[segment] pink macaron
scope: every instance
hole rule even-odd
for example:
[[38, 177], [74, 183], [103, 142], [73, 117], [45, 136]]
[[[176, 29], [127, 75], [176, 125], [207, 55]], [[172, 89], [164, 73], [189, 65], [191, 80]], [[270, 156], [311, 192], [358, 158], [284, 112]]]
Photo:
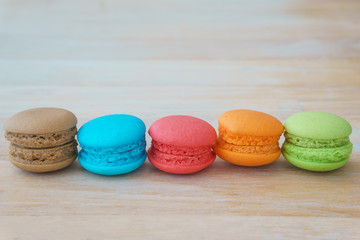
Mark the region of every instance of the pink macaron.
[[211, 149], [212, 145], [216, 142], [217, 136], [215, 129], [208, 123], [198, 118], [182, 115], [176, 115], [172, 116], [168, 116], [155, 121], [151, 126], [148, 132], [152, 139], [152, 144], [148, 152], [148, 157], [151, 163], [157, 168], [165, 172], [179, 174], [188, 174], [197, 172], [209, 166], [215, 160], [216, 156]]

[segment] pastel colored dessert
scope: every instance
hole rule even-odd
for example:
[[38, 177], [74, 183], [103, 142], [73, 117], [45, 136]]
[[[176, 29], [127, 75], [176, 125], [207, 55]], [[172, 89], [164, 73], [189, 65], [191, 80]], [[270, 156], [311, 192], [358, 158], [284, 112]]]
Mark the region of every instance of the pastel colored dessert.
[[250, 110], [243, 109], [239, 110], [233, 110], [223, 113], [218, 120], [219, 126], [219, 135], [213, 149], [218, 156], [224, 160], [236, 165], [247, 166], [259, 166], [268, 164], [275, 161], [280, 156], [281, 152], [278, 141], [284, 130], [282, 123], [274, 117], [266, 113]]
[[288, 118], [285, 122], [285, 136], [286, 140], [282, 147], [283, 156], [292, 164], [300, 168], [312, 171], [322, 171], [320, 172], [335, 170], [345, 165], [352, 151], [352, 144], [350, 141], [349, 136], [352, 132], [351, 125], [344, 119], [334, 114], [323, 112], [309, 111], [295, 114]]
[[77, 144], [75, 137], [77, 130], [76, 126], [77, 120], [74, 114], [67, 110], [58, 108], [34, 108], [17, 113], [9, 118], [4, 125], [5, 134], [5, 138], [11, 143], [9, 149], [9, 157], [11, 162], [16, 166], [21, 169], [32, 172], [49, 172], [58, 170], [66, 167], [72, 163], [77, 157]]
[[122, 114], [116, 114], [99, 117], [86, 123], [80, 128], [77, 136], [80, 146], [82, 149], [79, 153], [79, 163], [87, 170], [94, 173], [104, 175], [115, 175], [124, 174], [135, 170], [143, 164], [146, 158], [146, 146], [145, 135], [146, 127], [142, 120], [134, 116]]
[[152, 138], [152, 144], [148, 152], [148, 157], [151, 163], [157, 168], [165, 172], [179, 174], [188, 174], [197, 172], [209, 166], [215, 160], [216, 156], [212, 151], [211, 147], [216, 140], [216, 131], [210, 124], [201, 119], [189, 116], [179, 115], [175, 115], [162, 118], [154, 122], [149, 129], [149, 134]]

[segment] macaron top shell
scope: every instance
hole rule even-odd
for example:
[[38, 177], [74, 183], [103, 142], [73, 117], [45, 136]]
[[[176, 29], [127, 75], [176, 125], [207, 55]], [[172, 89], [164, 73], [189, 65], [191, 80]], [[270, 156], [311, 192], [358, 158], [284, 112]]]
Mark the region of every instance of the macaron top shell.
[[242, 109], [234, 110], [228, 111], [224, 113], [220, 116], [218, 121], [219, 125], [219, 128], [223, 128], [227, 131], [234, 135], [241, 136], [262, 136], [266, 137], [271, 136], [280, 136], [284, 129], [282, 124], [279, 120], [274, 117], [270, 115], [265, 113], [252, 110]]
[[301, 137], [305, 138], [318, 139], [335, 139], [342, 138], [346, 137], [350, 135], [352, 131], [351, 125], [344, 119], [336, 115], [330, 113], [313, 111], [303, 112], [297, 113], [291, 116], [286, 120], [284, 125], [286, 132]]
[[142, 120], [132, 115], [118, 114], [108, 115], [96, 118], [86, 123], [79, 129], [77, 137], [81, 147], [102, 148], [109, 148], [133, 144], [140, 140], [143, 140], [146, 129], [145, 125]]
[[189, 116], [181, 115], [172, 115], [174, 116], [169, 116], [159, 119], [152, 124], [149, 130], [149, 134], [153, 140], [161, 143], [176, 146], [210, 146], [216, 141], [217, 135], [215, 130], [210, 124], [205, 121], [198, 118]]
[[27, 134], [43, 134], [63, 131], [72, 128], [76, 126], [77, 120], [76, 116], [71, 112], [67, 110], [59, 108], [33, 108], [18, 113], [9, 118], [6, 122], [4, 126], [4, 130], [8, 132]]

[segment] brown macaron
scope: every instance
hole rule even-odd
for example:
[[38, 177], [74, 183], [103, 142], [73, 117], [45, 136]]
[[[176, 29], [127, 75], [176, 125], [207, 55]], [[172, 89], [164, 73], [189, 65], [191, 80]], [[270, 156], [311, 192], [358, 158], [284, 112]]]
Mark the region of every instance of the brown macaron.
[[21, 169], [32, 172], [46, 172], [55, 171], [66, 167], [72, 163], [77, 157], [77, 144], [75, 137], [77, 130], [76, 126], [77, 120], [76, 116], [68, 110], [57, 108], [34, 108], [17, 113], [9, 118], [4, 125], [5, 134], [5, 138], [11, 143], [9, 149], [9, 156], [10, 160], [13, 164]]

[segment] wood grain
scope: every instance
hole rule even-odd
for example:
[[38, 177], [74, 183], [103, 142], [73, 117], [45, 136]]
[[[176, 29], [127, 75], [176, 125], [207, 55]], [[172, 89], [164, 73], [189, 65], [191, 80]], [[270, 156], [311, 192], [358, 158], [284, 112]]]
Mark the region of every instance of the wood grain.
[[360, 1], [309, 1], [305, 0], [243, 1], [223, 0], [173, 1], [116, 1], [110, 0], [48, 1], [0, 0], [0, 128], [13, 113], [32, 107], [47, 106], [63, 107], [75, 113], [79, 121], [78, 126], [93, 118], [106, 114], [123, 113], [133, 114], [143, 119], [147, 126], [160, 117], [173, 114], [186, 114], [200, 117], [216, 127], [219, 115], [229, 109], [247, 108], [267, 112], [279, 118], [282, 122], [293, 113], [306, 110], [320, 110], [340, 115], [349, 121], [353, 127], [351, 138], [354, 148], [348, 164], [339, 170], [327, 173], [316, 173], [304, 171], [291, 166], [282, 156], [272, 165], [254, 168], [236, 167], [218, 158], [211, 167], [196, 174], [185, 176], [166, 174], [152, 167], [148, 161], [137, 171], [123, 176], [107, 177], [92, 174], [82, 169], [77, 162], [65, 170], [46, 174], [27, 173], [12, 166], [7, 156], [8, 143], [0, 137], [0, 238], [21, 240], [34, 239], [282, 239], [360, 239], [360, 24]]

